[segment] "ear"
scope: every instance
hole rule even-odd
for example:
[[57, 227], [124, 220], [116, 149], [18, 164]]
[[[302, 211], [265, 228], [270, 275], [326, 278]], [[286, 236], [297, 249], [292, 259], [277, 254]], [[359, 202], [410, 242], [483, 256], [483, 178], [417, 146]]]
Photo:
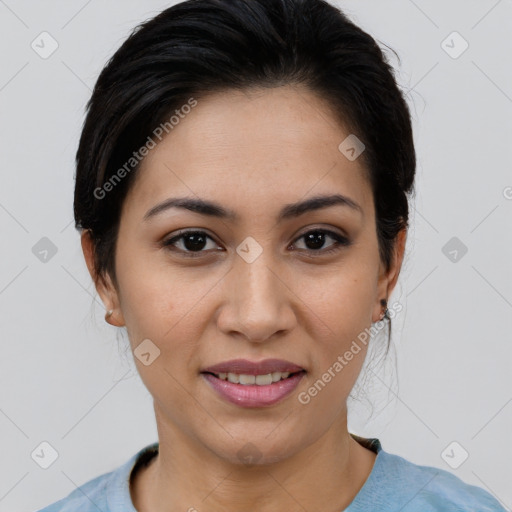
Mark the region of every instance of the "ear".
[[372, 317], [372, 322], [376, 322], [380, 320], [382, 313], [384, 309], [380, 302], [382, 298], [388, 300], [391, 294], [396, 285], [401, 268], [404, 256], [407, 234], [407, 229], [403, 228], [397, 235], [390, 267], [387, 271], [384, 267], [384, 263], [381, 261], [377, 290], [377, 295]]
[[112, 316], [104, 318], [108, 323], [115, 326], [120, 327], [124, 326], [125, 322], [121, 310], [118, 292], [112, 282], [110, 275], [98, 275], [96, 269], [94, 260], [95, 248], [94, 242], [91, 235], [90, 230], [84, 230], [81, 235], [81, 243], [84, 256], [88, 270], [95, 285], [96, 290], [105, 306], [107, 311], [113, 310]]

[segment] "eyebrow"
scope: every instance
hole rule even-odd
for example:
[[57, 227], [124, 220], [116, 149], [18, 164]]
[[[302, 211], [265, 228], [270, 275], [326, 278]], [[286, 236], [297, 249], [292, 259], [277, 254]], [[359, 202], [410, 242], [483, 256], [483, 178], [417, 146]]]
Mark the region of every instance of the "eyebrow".
[[[226, 208], [215, 202], [203, 199], [183, 197], [181, 198], [170, 198], [160, 203], [148, 210], [144, 216], [143, 220], [146, 221], [167, 210], [173, 208], [178, 208], [187, 210], [204, 215], [232, 221], [237, 221], [240, 217], [232, 210]], [[363, 214], [361, 206], [349, 197], [339, 194], [332, 195], [319, 195], [300, 202], [285, 205], [279, 213], [277, 218], [278, 222], [292, 218], [298, 217], [308, 212], [322, 209], [334, 206], [344, 206]]]

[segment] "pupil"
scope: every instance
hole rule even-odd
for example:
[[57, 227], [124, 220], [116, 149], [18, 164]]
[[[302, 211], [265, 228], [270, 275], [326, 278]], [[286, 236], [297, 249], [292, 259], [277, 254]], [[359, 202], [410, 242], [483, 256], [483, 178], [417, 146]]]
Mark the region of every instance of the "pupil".
[[185, 235], [184, 240], [184, 244], [187, 250], [195, 251], [199, 251], [204, 248], [206, 241], [206, 237], [200, 234], [189, 234]]
[[[306, 235], [306, 237], [305, 242], [308, 247], [308, 248], [315, 249], [321, 248], [323, 246], [324, 242], [325, 233], [319, 232], [311, 232]], [[310, 246], [312, 243], [313, 247]]]

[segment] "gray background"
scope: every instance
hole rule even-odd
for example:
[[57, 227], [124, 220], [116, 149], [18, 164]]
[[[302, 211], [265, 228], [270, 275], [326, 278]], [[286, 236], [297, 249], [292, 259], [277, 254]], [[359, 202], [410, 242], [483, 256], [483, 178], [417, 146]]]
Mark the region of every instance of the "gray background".
[[[351, 404], [349, 428], [357, 434], [380, 438], [385, 449], [419, 464], [441, 467], [493, 493], [509, 510], [512, 505], [512, 446], [509, 440], [512, 425], [511, 346], [512, 308], [512, 179], [511, 166], [512, 104], [511, 39], [512, 1], [351, 0], [337, 2], [359, 25], [400, 54], [401, 65], [390, 55], [413, 112], [419, 167], [406, 258], [397, 289], [391, 299], [400, 301], [405, 309], [393, 323], [395, 351], [371, 378], [367, 388], [374, 413], [363, 400]], [[104, 309], [87, 272], [72, 218], [74, 159], [86, 102], [102, 66], [136, 25], [172, 3], [155, 0], [49, 1], [0, 0], [1, 64], [0, 68], [1, 150], [0, 225], [2, 236], [2, 264], [0, 268], [0, 511], [32, 511], [62, 497], [86, 481], [118, 466], [143, 446], [157, 439], [151, 399], [135, 371], [125, 334], [103, 322]], [[60, 457], [47, 469], [42, 469], [30, 456], [43, 440], [53, 445]], [[48, 31], [60, 46], [45, 60], [31, 48], [32, 41], [42, 46], [40, 32]], [[58, 251], [43, 261], [36, 255], [50, 239]], [[470, 455], [457, 469], [446, 464], [460, 458], [463, 449]], [[441, 43], [455, 30], [470, 44], [462, 55], [463, 41], [455, 36]], [[454, 440], [458, 443], [448, 458], [441, 455]], [[442, 250], [451, 238], [456, 237], [455, 246]], [[458, 250], [456, 262], [448, 252]], [[468, 250], [462, 257], [462, 243]]]

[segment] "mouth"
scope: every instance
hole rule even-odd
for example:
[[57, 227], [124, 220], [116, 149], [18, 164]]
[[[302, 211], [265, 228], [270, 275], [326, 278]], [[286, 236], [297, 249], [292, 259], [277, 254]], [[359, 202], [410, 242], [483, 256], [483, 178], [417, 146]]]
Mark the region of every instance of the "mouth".
[[205, 372], [219, 379], [233, 383], [232, 384], [266, 386], [290, 378], [300, 373], [305, 373], [305, 370], [301, 370], [296, 372], [282, 372], [278, 371], [266, 374], [259, 374], [255, 375], [245, 374], [240, 374], [229, 372], [211, 373], [213, 372]]
[[307, 372], [304, 368], [284, 360], [269, 359], [259, 362], [253, 362], [245, 360], [233, 360], [207, 368], [200, 373], [217, 395], [228, 402], [243, 407], [263, 407], [276, 404], [292, 393]]

